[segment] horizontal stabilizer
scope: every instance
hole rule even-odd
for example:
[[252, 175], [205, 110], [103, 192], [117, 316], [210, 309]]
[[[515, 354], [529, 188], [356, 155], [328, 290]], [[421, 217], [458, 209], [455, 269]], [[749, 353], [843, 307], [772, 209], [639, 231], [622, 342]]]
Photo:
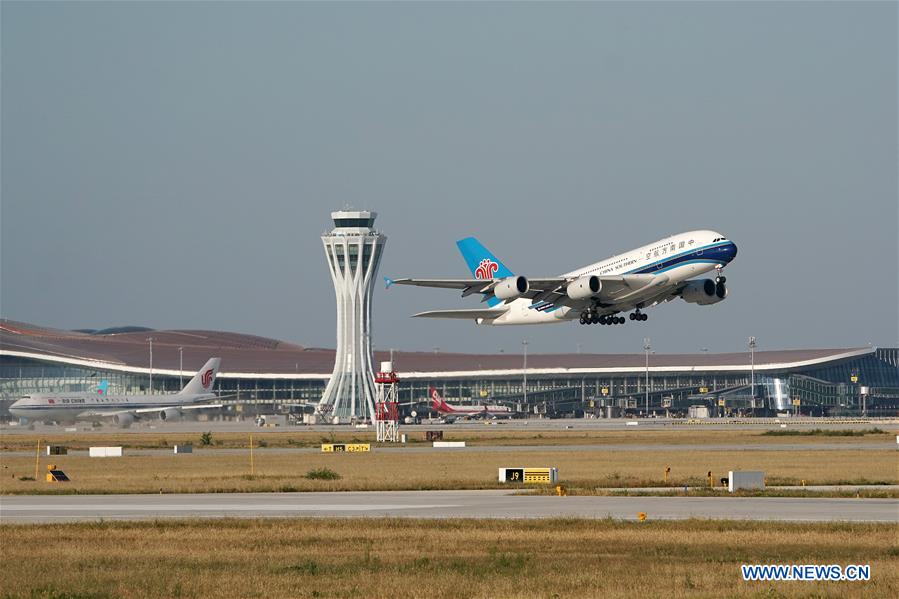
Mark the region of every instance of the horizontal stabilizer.
[[494, 319], [504, 314], [506, 310], [484, 309], [462, 309], [458, 310], [440, 310], [430, 311], [414, 314], [413, 317], [438, 318], [461, 319], [476, 319], [480, 318], [487, 319]]

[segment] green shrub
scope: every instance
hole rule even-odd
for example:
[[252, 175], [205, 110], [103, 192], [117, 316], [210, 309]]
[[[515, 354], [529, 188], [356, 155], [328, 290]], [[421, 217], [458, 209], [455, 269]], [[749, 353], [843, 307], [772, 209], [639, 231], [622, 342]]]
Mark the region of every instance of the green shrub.
[[341, 478], [339, 474], [328, 468], [320, 468], [318, 469], [310, 470], [305, 476], [305, 478], [315, 480], [337, 480]]

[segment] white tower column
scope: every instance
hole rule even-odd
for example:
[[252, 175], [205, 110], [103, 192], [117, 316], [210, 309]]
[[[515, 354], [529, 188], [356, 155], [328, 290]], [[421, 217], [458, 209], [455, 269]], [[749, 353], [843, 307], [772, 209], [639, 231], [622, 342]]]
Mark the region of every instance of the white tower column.
[[386, 237], [372, 228], [377, 214], [369, 211], [338, 211], [331, 214], [335, 227], [331, 232], [323, 235], [322, 240], [335, 289], [337, 313], [337, 341], [334, 370], [317, 409], [324, 418], [357, 419], [375, 420], [375, 394], [371, 353], [371, 313], [372, 291]]

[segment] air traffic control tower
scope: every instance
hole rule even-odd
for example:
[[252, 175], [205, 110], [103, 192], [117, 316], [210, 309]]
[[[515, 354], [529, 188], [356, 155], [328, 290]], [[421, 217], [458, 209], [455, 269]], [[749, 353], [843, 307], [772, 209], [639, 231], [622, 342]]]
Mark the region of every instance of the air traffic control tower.
[[376, 212], [343, 210], [331, 213], [335, 228], [322, 236], [324, 247], [335, 289], [337, 312], [337, 339], [334, 370], [316, 410], [325, 419], [339, 418], [342, 422], [354, 418], [375, 421], [375, 395], [371, 343], [371, 311], [373, 286], [387, 236], [373, 230]]

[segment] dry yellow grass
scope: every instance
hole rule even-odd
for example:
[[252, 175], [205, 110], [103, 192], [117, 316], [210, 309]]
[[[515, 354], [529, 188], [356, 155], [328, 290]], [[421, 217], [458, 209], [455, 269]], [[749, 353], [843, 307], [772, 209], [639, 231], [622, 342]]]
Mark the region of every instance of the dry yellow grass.
[[[122, 458], [90, 458], [82, 456], [42, 456], [39, 481], [23, 481], [18, 478], [34, 474], [34, 457], [2, 457], [1, 493], [67, 492], [100, 493], [125, 492], [183, 492], [440, 489], [468, 489], [497, 487], [497, 468], [515, 466], [558, 467], [562, 482], [580, 488], [662, 485], [664, 468], [671, 467], [670, 484], [704, 485], [707, 471], [711, 470], [716, 480], [730, 470], [764, 470], [770, 484], [834, 484], [850, 482], [872, 482], [899, 483], [899, 464], [894, 450], [762, 451], [583, 451], [555, 450], [522, 452], [506, 451], [479, 451], [473, 449], [456, 452], [409, 452], [349, 454], [326, 454], [306, 452], [255, 452], [255, 477], [250, 476], [249, 452], [210, 451], [178, 456], [126, 456]], [[49, 459], [71, 477], [71, 483], [47, 483], [42, 480]], [[329, 468], [342, 476], [338, 481], [307, 480], [304, 474], [317, 468]]]
[[[695, 521], [634, 523], [575, 520], [510, 521], [456, 520], [437, 521], [373, 519], [301, 520], [231, 520], [2, 526], [0, 585], [4, 597], [40, 599], [215, 597], [229, 598], [332, 597], [360, 598], [577, 597], [708, 597], [731, 596], [797, 597], [899, 597], [899, 554], [895, 526], [852, 524], [786, 524]], [[870, 564], [872, 580], [865, 582], [743, 582], [739, 565], [752, 564]]]

